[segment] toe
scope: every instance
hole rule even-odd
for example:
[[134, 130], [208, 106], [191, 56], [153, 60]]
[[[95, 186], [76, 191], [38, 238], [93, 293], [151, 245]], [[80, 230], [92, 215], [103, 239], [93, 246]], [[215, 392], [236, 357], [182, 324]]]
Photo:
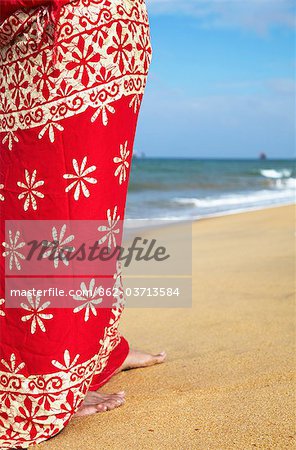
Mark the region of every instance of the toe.
[[125, 400], [122, 398], [113, 398], [113, 399], [107, 402], [106, 405], [107, 410], [111, 410], [116, 408], [124, 404]]
[[103, 403], [102, 404], [96, 405], [96, 412], [104, 412], [108, 410], [107, 405]]
[[162, 352], [157, 355], [156, 354], [156, 359], [158, 363], [159, 363], [163, 362], [166, 358], [167, 354], [166, 356], [166, 352], [162, 351], [164, 352]]
[[84, 406], [82, 407], [76, 412], [75, 417], [80, 417], [95, 414], [97, 411], [97, 409], [96, 405], [91, 405], [87, 406]]
[[149, 355], [149, 356], [146, 361], [146, 366], [149, 366], [162, 363], [165, 359], [166, 357], [166, 353], [164, 352], [162, 352], [156, 355]]

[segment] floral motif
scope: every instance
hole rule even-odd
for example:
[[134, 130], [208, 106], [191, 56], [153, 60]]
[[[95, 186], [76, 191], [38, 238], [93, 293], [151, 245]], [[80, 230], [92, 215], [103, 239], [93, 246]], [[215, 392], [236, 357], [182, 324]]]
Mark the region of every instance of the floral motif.
[[[0, 201], [4, 201], [5, 199], [4, 195], [1, 193], [0, 194]], [[0, 184], [0, 188], [1, 190], [4, 189], [4, 184]]]
[[114, 163], [119, 164], [115, 171], [114, 175], [119, 177], [119, 184], [123, 184], [121, 183], [126, 180], [126, 170], [129, 166], [129, 162], [127, 160], [130, 154], [130, 150], [127, 150], [127, 146], [128, 142], [126, 141], [125, 143], [120, 145], [120, 157], [114, 157], [113, 159]]
[[124, 291], [122, 283], [122, 276], [121, 278], [122, 269], [121, 262], [117, 260], [117, 269], [113, 276], [113, 278], [115, 281], [113, 286], [114, 290], [114, 295], [115, 301], [112, 305], [115, 309], [122, 310], [125, 304], [125, 300]]
[[57, 90], [57, 95], [61, 97], [65, 97], [72, 94], [74, 90], [73, 86], [72, 86], [63, 79], [60, 85], [60, 86]]
[[25, 242], [18, 242], [18, 241], [20, 237], [20, 232], [16, 231], [14, 238], [12, 235], [12, 231], [10, 229], [8, 232], [9, 239], [9, 243], [3, 242], [2, 244], [7, 250], [1, 254], [5, 257], [9, 256], [9, 269], [12, 270], [14, 264], [16, 266], [17, 270], [21, 270], [21, 265], [19, 261], [19, 258], [25, 260], [25, 256], [18, 250], [25, 246]]
[[84, 85], [84, 86], [88, 86], [90, 77], [90, 74], [95, 74], [95, 63], [98, 63], [100, 61], [101, 57], [99, 53], [95, 53], [94, 49], [92, 45], [89, 45], [86, 49], [86, 43], [83, 37], [80, 35], [78, 42], [77, 48], [71, 53], [71, 60], [66, 65], [66, 69], [70, 70], [74, 70], [73, 79], [80, 79]]
[[23, 362], [19, 363], [21, 364], [16, 365], [16, 356], [13, 352], [10, 357], [10, 361], [8, 362], [3, 359], [2, 358], [1, 362], [6, 369], [11, 373], [16, 374], [20, 371], [25, 367], [25, 363]]
[[30, 108], [34, 107], [37, 102], [36, 98], [34, 98], [31, 92], [28, 92], [24, 97], [24, 104], [25, 108], [31, 109]]
[[138, 51], [140, 52], [140, 60], [143, 61], [144, 65], [144, 70], [148, 70], [149, 65], [150, 63], [152, 50], [151, 49], [149, 37], [144, 33], [140, 35], [139, 40], [139, 41], [136, 46]]
[[112, 40], [114, 44], [107, 49], [107, 54], [114, 54], [113, 58], [113, 62], [120, 65], [119, 66], [120, 71], [123, 71], [125, 63], [129, 61], [129, 54], [132, 50], [132, 45], [129, 40], [129, 36], [128, 33], [124, 34], [123, 31], [123, 27], [119, 21], [116, 26], [116, 30], [117, 36], [113, 36]]
[[117, 207], [116, 205], [112, 214], [110, 209], [107, 210], [107, 214], [108, 226], [104, 225], [102, 225], [98, 227], [98, 231], [102, 232], [106, 232], [106, 233], [103, 237], [98, 240], [98, 243], [101, 244], [105, 242], [106, 241], [108, 241], [108, 248], [111, 249], [113, 244], [114, 247], [116, 247], [116, 235], [119, 234], [120, 230], [119, 228], [116, 228], [120, 219], [120, 218], [119, 214], [117, 217]]
[[[0, 301], [0, 306], [4, 304], [5, 303], [5, 299], [3, 298], [1, 298]], [[5, 311], [1, 309], [0, 310], [0, 316], [5, 316]]]
[[[38, 136], [41, 140], [48, 134], [50, 143], [55, 142], [56, 131], [63, 132], [62, 120], [82, 113], [90, 107], [95, 109], [92, 122], [100, 115], [105, 126], [114, 112], [114, 107], [110, 105], [123, 96], [138, 95], [144, 92], [151, 53], [148, 18], [145, 3], [140, 0], [128, 2], [124, 9], [115, 2], [97, 2], [94, 6], [88, 1], [80, 0], [79, 6], [70, 2], [63, 7], [59, 20], [61, 31], [56, 47], [59, 62], [58, 67], [52, 64], [50, 33], [46, 32], [39, 52], [32, 54], [30, 44], [19, 48], [19, 43], [12, 41], [14, 35], [23, 23], [28, 23], [28, 31], [31, 36], [39, 33], [38, 26], [39, 20], [33, 20], [32, 13], [25, 10], [18, 11], [13, 20], [9, 21], [5, 30], [5, 37], [1, 49], [3, 85], [11, 90], [11, 100], [5, 103], [5, 89], [0, 89], [0, 111], [3, 135], [2, 141], [11, 151], [19, 140], [17, 131], [41, 126]], [[48, 9], [41, 7], [34, 14], [48, 15]], [[32, 81], [36, 87], [36, 92], [30, 93]], [[18, 64], [21, 53], [22, 65]], [[132, 106], [136, 110], [137, 102]]]
[[22, 182], [17, 182], [17, 185], [25, 190], [18, 196], [19, 201], [25, 197], [24, 210], [27, 211], [31, 204], [33, 211], [37, 210], [37, 206], [36, 197], [40, 198], [44, 198], [44, 194], [38, 191], [37, 188], [44, 185], [44, 180], [36, 181], [36, 176], [37, 172], [36, 168], [33, 172], [31, 177], [29, 171], [25, 168], [25, 176], [26, 184]]
[[36, 437], [38, 431], [42, 430], [44, 423], [47, 419], [47, 417], [44, 413], [43, 409], [35, 403], [33, 403], [27, 396], [24, 401], [24, 405], [19, 407], [17, 416], [14, 418], [17, 423], [23, 424], [22, 429], [29, 432], [30, 438], [33, 439]]
[[47, 57], [47, 53], [44, 51], [42, 54], [41, 64], [36, 66], [37, 74], [33, 78], [33, 83], [36, 84], [37, 89], [40, 91], [45, 99], [48, 100], [50, 96], [50, 92], [55, 88], [56, 80], [59, 76], [61, 72], [59, 69], [53, 69], [51, 59]]
[[72, 362], [71, 362], [69, 350], [66, 349], [64, 353], [64, 364], [61, 363], [56, 360], [52, 360], [52, 364], [56, 367], [61, 370], [69, 370], [75, 366], [78, 360], [80, 355], [78, 353], [75, 357]]
[[135, 94], [132, 98], [129, 104], [129, 107], [133, 108], [134, 113], [136, 113], [140, 106], [141, 102], [140, 96], [139, 94]]
[[81, 295], [73, 295], [73, 298], [78, 301], [83, 301], [84, 303], [73, 310], [74, 313], [78, 313], [85, 308], [85, 314], [84, 319], [86, 323], [88, 321], [90, 312], [92, 312], [94, 316], [97, 316], [97, 312], [94, 305], [98, 305], [102, 302], [102, 298], [97, 298], [100, 294], [100, 290], [103, 286], [95, 287], [95, 279], [92, 279], [89, 284], [89, 288], [87, 289], [85, 284], [83, 281], [80, 286], [82, 293]]
[[68, 192], [75, 187], [74, 195], [74, 199], [77, 201], [80, 195], [80, 189], [84, 196], [88, 198], [90, 196], [90, 192], [85, 183], [87, 182], [93, 184], [98, 183], [96, 178], [86, 176], [90, 173], [96, 170], [96, 166], [93, 165], [86, 169], [87, 157], [88, 156], [84, 156], [80, 169], [76, 159], [73, 159], [73, 167], [76, 174], [64, 174], [63, 177], [65, 179], [70, 179], [75, 180], [69, 185], [68, 185], [65, 191]]
[[22, 322], [32, 320], [31, 325], [31, 334], [35, 334], [38, 325], [41, 331], [45, 333], [46, 329], [43, 320], [48, 320], [53, 318], [53, 314], [45, 314], [41, 311], [44, 311], [50, 304], [50, 300], [40, 305], [40, 296], [36, 296], [34, 300], [33, 296], [28, 292], [27, 298], [29, 305], [21, 303], [21, 307], [30, 313], [30, 314], [21, 317]]
[[[55, 361], [51, 362], [62, 371], [48, 373], [41, 376], [37, 375], [29, 377], [18, 374], [17, 387], [7, 394], [6, 389], [0, 388], [0, 396], [3, 401], [2, 405], [3, 411], [2, 416], [6, 421], [9, 417], [5, 411], [15, 409], [15, 420], [11, 423], [4, 436], [6, 442], [17, 447], [24, 442], [28, 445], [42, 442], [60, 432], [72, 415], [76, 412], [84, 397], [95, 374], [100, 374], [106, 366], [110, 354], [120, 341], [117, 328], [119, 316], [118, 309], [112, 309], [109, 324], [105, 329], [101, 347], [98, 353], [83, 363], [77, 364], [78, 354], [71, 363], [68, 349], [64, 353], [65, 365]], [[15, 376], [24, 366], [24, 362], [16, 366], [16, 358], [14, 354], [10, 356], [10, 362], [1, 361], [7, 371], [0, 371], [0, 379], [7, 380], [11, 386], [15, 386]], [[34, 397], [28, 391], [28, 379], [31, 386], [30, 389], [34, 389]], [[44, 392], [44, 386], [50, 386], [50, 392]], [[19, 426], [22, 426], [22, 437], [20, 442]]]
[[69, 266], [69, 254], [75, 250], [75, 246], [69, 246], [68, 244], [73, 241], [75, 235], [71, 235], [64, 239], [65, 234], [66, 230], [66, 224], [64, 224], [61, 229], [59, 236], [56, 227], [52, 227], [52, 235], [53, 241], [45, 243], [44, 246], [49, 249], [43, 253], [42, 256], [44, 258], [49, 258], [47, 257], [53, 258], [54, 262], [54, 267], [58, 269], [59, 261], [63, 261], [66, 266]]
[[61, 410], [70, 416], [73, 416], [78, 409], [83, 400], [84, 396], [79, 395], [75, 396], [74, 395], [74, 394], [70, 389], [67, 395], [66, 400], [61, 406]]
[[49, 138], [49, 139], [52, 144], [55, 140], [55, 136], [54, 131], [55, 133], [55, 128], [60, 131], [63, 131], [64, 129], [64, 128], [61, 124], [53, 122], [49, 122], [51, 123], [47, 123], [42, 129], [38, 135], [38, 138], [41, 139], [45, 134], [48, 130]]
[[17, 136], [11, 131], [8, 131], [5, 135], [2, 141], [2, 144], [5, 144], [6, 141], [8, 144], [8, 149], [11, 150], [14, 142], [19, 142], [19, 140]]
[[96, 111], [91, 118], [91, 122], [93, 122], [97, 119], [100, 114], [102, 115], [102, 122], [105, 127], [108, 123], [108, 116], [107, 111], [114, 115], [115, 111], [115, 108], [107, 103], [102, 103], [98, 109]]
[[112, 70], [110, 70], [107, 68], [103, 66], [99, 69], [97, 76], [96, 74], [96, 80], [103, 84], [107, 83], [112, 80]]
[[20, 103], [20, 100], [21, 92], [27, 88], [29, 84], [28, 79], [27, 81], [25, 77], [25, 73], [22, 69], [21, 71], [18, 64], [16, 64], [15, 71], [12, 75], [12, 80], [8, 87], [11, 92], [13, 98], [14, 98], [16, 106], [19, 107]]

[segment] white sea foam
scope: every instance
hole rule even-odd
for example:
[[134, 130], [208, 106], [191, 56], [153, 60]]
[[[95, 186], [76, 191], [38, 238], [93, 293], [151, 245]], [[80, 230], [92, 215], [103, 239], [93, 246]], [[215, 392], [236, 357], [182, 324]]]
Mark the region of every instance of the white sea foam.
[[271, 186], [279, 189], [296, 188], [296, 178], [291, 177], [292, 171], [291, 169], [273, 170], [275, 169], [263, 169], [259, 171], [261, 175], [269, 180], [271, 184]]
[[[277, 201], [291, 201], [295, 200], [295, 189], [286, 189], [284, 190], [261, 190], [246, 194], [238, 194], [222, 195], [218, 197], [194, 198], [196, 197], [181, 197], [173, 198], [172, 202], [182, 205], [193, 206], [197, 208], [207, 208], [224, 207], [237, 205], [242, 206], [247, 205], [268, 204]], [[293, 186], [295, 186], [295, 179], [293, 179]]]
[[264, 169], [260, 170], [261, 175], [267, 178], [276, 179], [278, 179], [287, 178], [291, 176], [292, 170], [288, 169], [277, 170], [271, 169]]
[[289, 178], [285, 180], [280, 180], [283, 181], [283, 187], [293, 188], [296, 189], [296, 178], [291, 178], [293, 177]]

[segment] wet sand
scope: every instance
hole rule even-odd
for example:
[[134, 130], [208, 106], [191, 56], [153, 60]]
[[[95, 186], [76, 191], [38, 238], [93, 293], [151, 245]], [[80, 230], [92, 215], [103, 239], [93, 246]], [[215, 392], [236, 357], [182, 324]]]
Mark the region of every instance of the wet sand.
[[295, 297], [294, 283], [295, 267], [295, 209], [292, 205], [203, 220], [193, 223], [193, 307], [185, 309], [126, 309], [122, 322], [122, 332], [134, 347], [157, 352], [165, 348], [168, 354], [167, 364], [122, 373], [114, 377], [102, 390], [106, 392], [127, 391], [127, 402], [122, 408], [102, 414], [73, 420], [56, 438], [32, 448], [38, 450], [103, 450], [152, 449], [187, 450], [276, 449], [295, 448], [295, 313], [294, 305]]

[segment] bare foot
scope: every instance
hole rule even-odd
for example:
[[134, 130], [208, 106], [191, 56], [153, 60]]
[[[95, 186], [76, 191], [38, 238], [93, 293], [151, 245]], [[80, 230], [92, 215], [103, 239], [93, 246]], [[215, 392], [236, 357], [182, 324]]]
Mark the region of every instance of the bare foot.
[[157, 364], [163, 363], [166, 357], [166, 353], [164, 351], [156, 355], [155, 355], [141, 351], [130, 349], [129, 353], [121, 367], [118, 369], [117, 373], [126, 370], [138, 368], [151, 366]]
[[89, 391], [86, 396], [82, 404], [74, 416], [75, 417], [90, 415], [95, 413], [108, 411], [120, 406], [125, 403], [125, 392], [119, 392], [115, 394], [107, 394], [94, 391]]

